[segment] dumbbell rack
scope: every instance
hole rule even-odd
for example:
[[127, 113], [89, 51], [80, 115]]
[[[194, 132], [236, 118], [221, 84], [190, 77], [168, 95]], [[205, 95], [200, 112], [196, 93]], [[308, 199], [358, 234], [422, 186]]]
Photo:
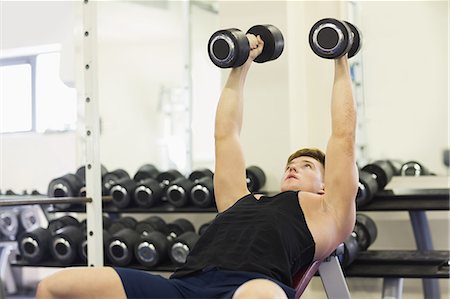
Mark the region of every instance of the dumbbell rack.
[[[418, 251], [370, 251], [360, 253], [353, 264], [343, 271], [347, 277], [383, 277], [383, 298], [401, 298], [404, 278], [423, 278], [424, 298], [440, 298], [439, 284], [435, 278], [449, 278], [449, 251], [434, 251], [427, 217], [425, 211], [450, 211], [448, 177], [429, 177], [394, 177], [391, 185], [403, 185], [403, 188], [395, 189], [386, 189], [378, 192], [370, 203], [358, 209], [358, 211], [408, 211]], [[447, 188], [435, 189], [411, 189], [410, 186], [420, 185], [423, 181], [441, 186], [447, 186]]]

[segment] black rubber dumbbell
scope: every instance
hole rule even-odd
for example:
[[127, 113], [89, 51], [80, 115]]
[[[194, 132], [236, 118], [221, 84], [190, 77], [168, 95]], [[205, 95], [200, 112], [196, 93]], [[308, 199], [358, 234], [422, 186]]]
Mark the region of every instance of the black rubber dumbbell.
[[182, 234], [175, 239], [174, 239], [169, 251], [169, 257], [174, 264], [180, 266], [178, 265], [183, 265], [186, 261], [188, 255], [195, 245], [200, 237], [197, 233], [189, 231]]
[[50, 240], [52, 235], [49, 229], [39, 227], [29, 232], [25, 231], [18, 238], [18, 246], [21, 257], [26, 261], [32, 264], [38, 264], [44, 261], [51, 260], [51, 255], [49, 250], [49, 246]]
[[142, 265], [146, 267], [154, 267], [168, 259], [169, 241], [164, 233], [157, 231], [153, 231], [145, 235], [141, 235], [139, 242], [135, 246], [134, 250], [135, 256], [138, 262]]
[[386, 160], [378, 160], [363, 167], [359, 172], [359, 185], [357, 194], [356, 199], [357, 206], [361, 207], [369, 203], [377, 192], [384, 189], [385, 187], [390, 181], [394, 175], [395, 171], [390, 162]]
[[166, 223], [161, 217], [157, 216], [150, 216], [138, 222], [135, 228], [139, 235], [146, 235], [154, 231], [158, 231], [162, 233], [166, 233]]
[[250, 192], [256, 192], [261, 190], [261, 189], [265, 184], [266, 180], [266, 176], [264, 172], [260, 167], [256, 166], [250, 166], [246, 168], [246, 175], [247, 187]]
[[136, 183], [136, 187], [132, 195], [133, 200], [136, 205], [147, 208], [151, 207], [160, 203], [163, 195], [163, 187], [157, 180], [158, 176], [160, 172], [154, 165], [150, 164], [146, 164], [139, 168], [133, 179]]
[[167, 237], [169, 240], [171, 242], [179, 236], [184, 233], [190, 231], [195, 233], [195, 229], [193, 225], [189, 220], [182, 218], [178, 218], [172, 222], [168, 223], [166, 227], [166, 233]]
[[420, 176], [433, 175], [427, 168], [420, 163], [416, 161], [409, 161], [401, 165], [400, 171], [400, 175], [403, 176]]
[[110, 195], [110, 189], [115, 185], [118, 180], [125, 178], [130, 179], [129, 173], [122, 169], [117, 169], [115, 170], [107, 173], [103, 176], [102, 183], [102, 194], [105, 195]]
[[348, 266], [356, 259], [359, 252], [367, 250], [375, 241], [377, 237], [377, 228], [375, 222], [367, 215], [358, 213], [356, 216], [356, 223], [353, 230], [352, 234], [344, 241], [344, 252], [340, 259], [344, 267]]
[[50, 220], [48, 226], [49, 231], [53, 234], [58, 230], [64, 227], [69, 226], [79, 226], [80, 222], [74, 217], [70, 215], [66, 215]]
[[107, 256], [109, 260], [113, 265], [122, 266], [127, 266], [133, 261], [134, 257], [134, 249], [135, 245], [139, 242], [140, 237], [138, 233], [133, 229], [125, 228], [113, 234], [107, 241], [105, 250]]
[[192, 204], [199, 207], [204, 208], [211, 206], [215, 203], [214, 195], [213, 172], [206, 168], [200, 169], [194, 171], [189, 175], [189, 179], [194, 182], [194, 186], [192, 188], [190, 193], [190, 197]]
[[[149, 164], [145, 164], [139, 168], [135, 175], [133, 179], [124, 177], [116, 181], [111, 188], [110, 193], [112, 197], [112, 203], [117, 207], [121, 209], [126, 208], [135, 203], [140, 204], [143, 196], [142, 191], [147, 191], [146, 189], [142, 190], [142, 184], [147, 180], [154, 180], [160, 173], [154, 165]], [[149, 191], [153, 194], [155, 192]], [[148, 192], [146, 195], [148, 196]]]
[[61, 228], [57, 230], [51, 238], [49, 248], [50, 248], [50, 252], [54, 259], [63, 265], [69, 265], [74, 263], [80, 260], [79, 253], [79, 248], [83, 242], [85, 233], [83, 231], [81, 226], [70, 225]]
[[361, 33], [357, 27], [350, 23], [345, 21], [341, 21], [331, 18], [326, 18], [318, 21], [312, 27], [309, 34], [309, 43], [311, 48], [315, 54], [323, 58], [330, 59], [336, 59], [347, 54], [349, 59], [358, 53], [362, 45], [362, 37]]
[[174, 206], [178, 208], [183, 207], [189, 204], [190, 200], [190, 193], [193, 187], [194, 187], [194, 183], [190, 180], [184, 177], [180, 177], [171, 182], [167, 187], [166, 194], [167, 201]]
[[[211, 60], [215, 65], [221, 68], [232, 68], [240, 66], [244, 64], [248, 58], [250, 51], [250, 47], [248, 39], [244, 33], [238, 29], [234, 28], [229, 28], [231, 29], [220, 30], [214, 33], [210, 38], [208, 44], [208, 53]], [[277, 59], [282, 54], [284, 47], [284, 39], [280, 30], [274, 26], [268, 24], [266, 25], [256, 25], [250, 28], [247, 32], [256, 36], [259, 35], [264, 42], [264, 47], [262, 53], [253, 61], [261, 63]]]
[[135, 229], [137, 225], [138, 221], [132, 217], [126, 216], [127, 217], [122, 217], [118, 219], [113, 221], [108, 229], [108, 231], [112, 234], [114, 234], [121, 230], [125, 228]]
[[168, 186], [171, 182], [178, 178], [184, 178], [184, 175], [179, 172], [178, 170], [174, 169], [169, 169], [169, 170], [162, 172], [157, 176], [157, 181], [161, 184], [159, 185], [163, 188], [163, 192], [165, 195]]
[[[80, 177], [74, 174], [70, 173], [60, 177], [56, 178], [50, 181], [47, 193], [49, 197], [79, 197], [80, 191], [84, 185], [84, 183]], [[69, 202], [64, 204], [56, 204], [57, 207], [61, 209], [68, 209], [71, 205]]]
[[[85, 233], [84, 238], [78, 249], [79, 251], [79, 255], [83, 263], [86, 263], [88, 259], [88, 242]], [[103, 229], [103, 243], [104, 248], [106, 247], [105, 244], [105, 242], [111, 238], [111, 234], [105, 229]], [[104, 250], [104, 255], [106, 258], [106, 253]]]

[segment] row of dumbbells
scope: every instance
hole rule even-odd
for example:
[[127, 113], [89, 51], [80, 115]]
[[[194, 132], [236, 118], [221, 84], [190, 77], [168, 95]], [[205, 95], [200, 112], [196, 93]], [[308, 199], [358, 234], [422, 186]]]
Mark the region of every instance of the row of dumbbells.
[[393, 176], [410, 176], [433, 175], [422, 165], [416, 161], [409, 161], [405, 163], [391, 160], [377, 160], [362, 167], [359, 171], [359, 186], [356, 200], [358, 208], [367, 205], [373, 198], [377, 192], [383, 190], [391, 180]]
[[377, 237], [377, 227], [374, 221], [370, 217], [366, 215], [361, 213], [357, 213], [356, 218], [356, 222], [353, 231], [349, 237], [344, 241], [344, 252], [340, 255], [338, 257], [343, 267], [347, 267], [352, 264], [357, 257], [360, 252], [365, 251], [374, 243]]
[[[246, 62], [250, 52], [250, 46], [246, 34], [259, 35], [264, 42], [264, 47], [262, 53], [253, 61], [261, 63], [277, 59], [282, 54], [284, 47], [284, 39], [280, 30], [276, 27], [267, 23], [266, 25], [256, 25], [252, 27], [245, 33], [236, 28], [232, 28], [216, 31], [210, 38], [208, 44], [208, 53], [211, 60], [215, 65], [221, 68], [232, 68], [240, 66]], [[322, 58], [331, 59], [336, 59], [347, 54], [349, 58], [355, 56], [361, 48], [362, 42], [362, 38], [360, 30], [352, 24], [346, 21], [342, 21], [331, 18], [325, 18], [315, 23], [312, 27], [309, 34], [309, 43], [314, 53]]]
[[[189, 220], [180, 218], [168, 223], [158, 216], [151, 216], [139, 222], [131, 217], [123, 217], [113, 221], [107, 217], [103, 218], [104, 229], [103, 231], [104, 251], [107, 264], [118, 266], [125, 266], [138, 263], [144, 267], [151, 268], [167, 262], [178, 265], [185, 263], [187, 256], [203, 232], [207, 228], [208, 222], [201, 226], [197, 232]], [[72, 216], [67, 215], [49, 222], [48, 228], [37, 228], [29, 232], [23, 233], [18, 239], [18, 244], [20, 255], [25, 262], [35, 265], [52, 261], [62, 265], [85, 264], [87, 259], [86, 221], [80, 222]]]
[[[190, 205], [202, 208], [214, 206], [213, 172], [206, 168], [193, 171], [186, 177], [177, 170], [173, 169], [161, 172], [152, 164], [145, 164], [139, 168], [133, 178], [123, 169], [119, 169], [109, 172], [102, 165], [102, 195], [112, 195], [112, 204], [121, 210], [132, 206], [146, 208], [154, 207], [166, 201], [177, 208]], [[48, 190], [48, 196], [53, 197], [69, 197], [86, 196], [85, 179], [85, 166], [79, 168], [75, 174], [68, 174], [54, 179], [49, 183]], [[246, 168], [247, 178], [247, 186], [252, 193], [258, 191], [265, 185], [266, 177], [264, 171], [257, 166], [250, 166]]]

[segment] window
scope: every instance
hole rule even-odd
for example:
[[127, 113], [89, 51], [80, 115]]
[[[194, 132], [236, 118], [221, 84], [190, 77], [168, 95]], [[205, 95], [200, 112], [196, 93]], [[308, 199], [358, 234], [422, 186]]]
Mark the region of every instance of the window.
[[77, 112], [76, 105], [76, 90], [65, 85], [59, 78], [60, 62], [60, 55], [59, 50], [48, 50], [33, 54], [21, 55], [16, 57], [0, 58], [0, 106], [1, 114], [0, 133], [8, 133], [33, 131], [41, 133], [45, 132], [75, 130]]

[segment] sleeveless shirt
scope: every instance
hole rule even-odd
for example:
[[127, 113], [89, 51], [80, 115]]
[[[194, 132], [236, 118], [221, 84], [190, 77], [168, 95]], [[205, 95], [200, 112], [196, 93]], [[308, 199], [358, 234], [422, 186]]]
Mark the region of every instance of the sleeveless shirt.
[[171, 278], [178, 278], [194, 273], [207, 267], [217, 267], [217, 269], [253, 272], [264, 274], [291, 287], [293, 275], [303, 267], [312, 263], [315, 251], [315, 243], [308, 227], [298, 199], [298, 191], [286, 191], [273, 196], [262, 196], [258, 201], [253, 194], [246, 195], [225, 211], [218, 214], [214, 220], [200, 238], [188, 256], [185, 264], [179, 268], [172, 274]]

